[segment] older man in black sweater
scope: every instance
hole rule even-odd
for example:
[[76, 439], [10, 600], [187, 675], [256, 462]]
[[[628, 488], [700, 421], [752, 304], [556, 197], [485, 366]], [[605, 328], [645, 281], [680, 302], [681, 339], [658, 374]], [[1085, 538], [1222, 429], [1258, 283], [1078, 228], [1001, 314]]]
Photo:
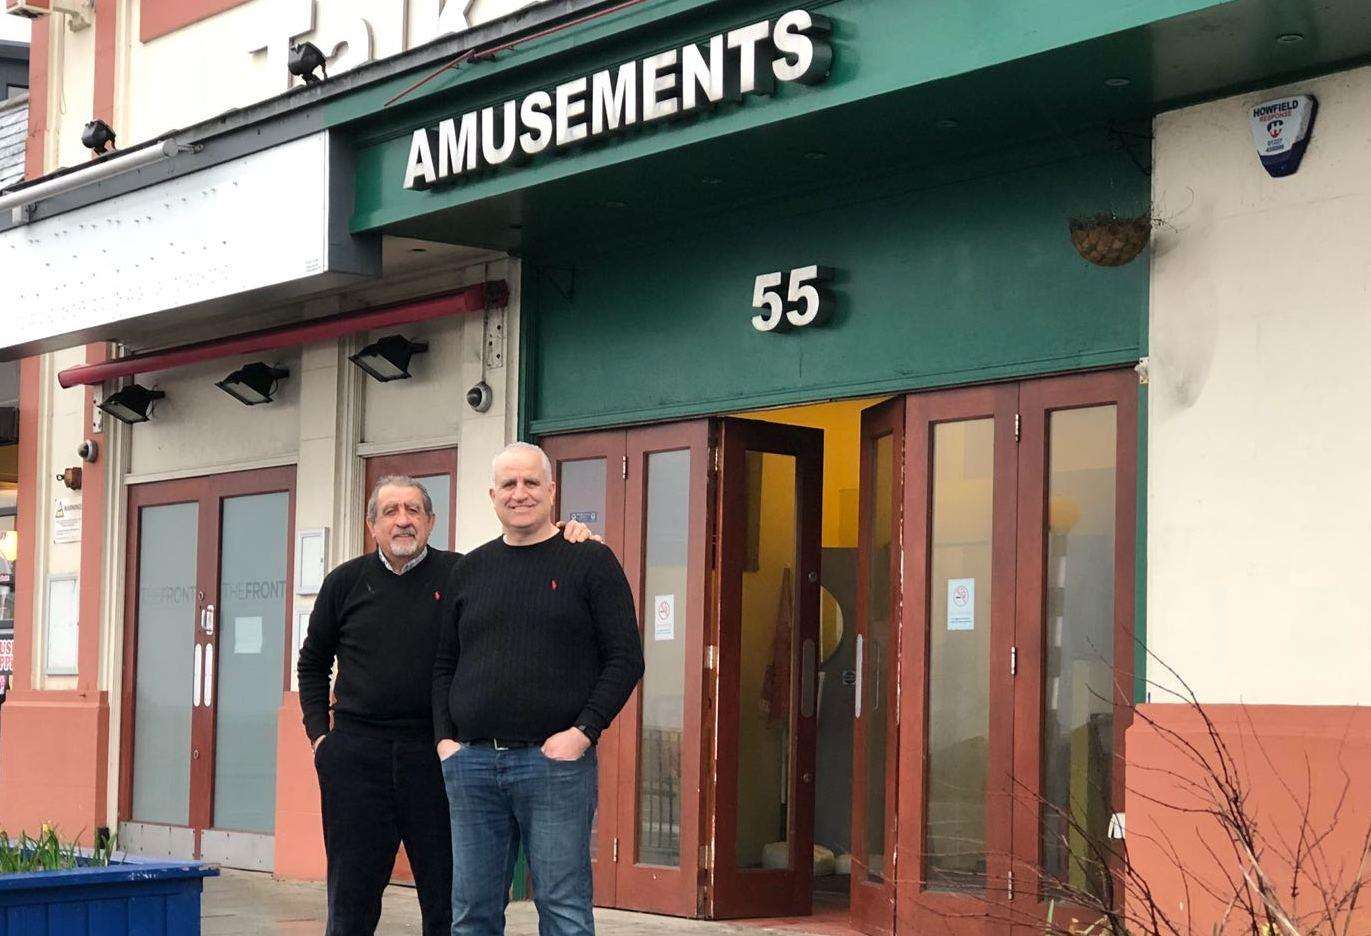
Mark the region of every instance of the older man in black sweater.
[[594, 743], [619, 712], [643, 674], [643, 652], [629, 584], [611, 550], [598, 543], [572, 545], [559, 538], [551, 517], [555, 488], [547, 456], [536, 446], [516, 442], [494, 459], [491, 497], [505, 534], [473, 551], [453, 573], [446, 590], [452, 607], [441, 627], [433, 680], [434, 732], [451, 808], [453, 863], [453, 936], [492, 936], [503, 933], [505, 902], [520, 841], [527, 851], [542, 936], [578, 936], [593, 933], [590, 834], [598, 790]]
[[[447, 936], [451, 919], [451, 857], [447, 799], [432, 742], [431, 682], [444, 587], [462, 556], [427, 545], [435, 519], [430, 495], [420, 482], [407, 476], [388, 476], [379, 480], [367, 504], [367, 526], [379, 549], [339, 565], [326, 576], [314, 606], [298, 664], [300, 700], [319, 778], [328, 874], [328, 936], [371, 936], [380, 916], [382, 895], [403, 840], [415, 878], [426, 936]], [[591, 533], [583, 524], [570, 524], [566, 536], [583, 541]], [[330, 715], [330, 678], [336, 658], [338, 669]]]

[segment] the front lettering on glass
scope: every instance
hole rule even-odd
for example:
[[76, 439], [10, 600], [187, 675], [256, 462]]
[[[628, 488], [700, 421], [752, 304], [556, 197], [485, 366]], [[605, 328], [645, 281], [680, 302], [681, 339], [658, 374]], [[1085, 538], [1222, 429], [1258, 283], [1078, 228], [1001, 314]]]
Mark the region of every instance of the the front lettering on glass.
[[652, 124], [660, 120], [701, 112], [727, 101], [740, 102], [745, 96], [772, 94], [777, 83], [817, 84], [829, 78], [833, 59], [830, 20], [806, 10], [793, 10], [778, 17], [730, 30], [701, 43], [668, 50], [498, 104], [442, 120], [436, 126], [417, 129], [413, 132], [404, 181], [405, 189], [427, 189], [440, 184], [458, 182], [478, 172], [530, 159], [549, 149], [558, 150]]
[[832, 295], [824, 286], [835, 277], [832, 268], [816, 265], [810, 265], [791, 270], [787, 273], [776, 272], [759, 275], [755, 278], [752, 308], [762, 310], [751, 317], [752, 326], [758, 331], [767, 332], [824, 324], [831, 315], [834, 299]]

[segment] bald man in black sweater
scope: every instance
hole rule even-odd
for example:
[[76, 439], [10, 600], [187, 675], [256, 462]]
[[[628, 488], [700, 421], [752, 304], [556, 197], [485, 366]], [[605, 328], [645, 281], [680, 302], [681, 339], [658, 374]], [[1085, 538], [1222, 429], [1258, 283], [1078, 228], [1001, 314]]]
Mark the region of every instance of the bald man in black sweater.
[[527, 855], [543, 936], [580, 936], [594, 932], [589, 836], [597, 798], [597, 765], [593, 744], [622, 708], [644, 673], [643, 650], [629, 584], [613, 552], [599, 543], [570, 544], [559, 538], [551, 517], [555, 489], [547, 456], [535, 446], [516, 442], [494, 459], [491, 497], [505, 534], [473, 551], [453, 573], [446, 590], [451, 607], [442, 620], [433, 680], [433, 732], [451, 807], [453, 862], [453, 936], [495, 936], [504, 932], [505, 899], [521, 842]]

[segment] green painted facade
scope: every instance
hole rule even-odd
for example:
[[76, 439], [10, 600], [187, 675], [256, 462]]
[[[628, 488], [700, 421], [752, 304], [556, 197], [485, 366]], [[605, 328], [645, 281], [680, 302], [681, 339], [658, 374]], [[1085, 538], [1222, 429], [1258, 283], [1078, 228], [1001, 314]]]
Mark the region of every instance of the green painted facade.
[[[1078, 257], [1067, 235], [1067, 217], [1101, 210], [1136, 211], [1146, 206], [1148, 180], [1118, 151], [1104, 149], [1048, 161], [1048, 153], [1026, 153], [1047, 160], [940, 186], [904, 173], [752, 204], [737, 212], [618, 241], [601, 251], [591, 242], [565, 245], [525, 264], [524, 306], [533, 357], [525, 410], [534, 434], [899, 390], [942, 386], [1136, 362], [1146, 318], [1147, 260], [1118, 269], [1095, 268]], [[836, 267], [837, 312], [829, 324], [780, 333], [759, 333], [749, 324], [754, 276], [812, 263]]]

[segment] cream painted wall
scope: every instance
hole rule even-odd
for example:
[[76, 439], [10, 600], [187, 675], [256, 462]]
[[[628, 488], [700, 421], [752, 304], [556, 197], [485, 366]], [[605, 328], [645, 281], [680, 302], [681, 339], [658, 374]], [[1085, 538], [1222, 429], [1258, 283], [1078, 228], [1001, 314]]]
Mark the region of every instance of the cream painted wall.
[[144, 44], [139, 41], [138, 2], [130, 2], [131, 24], [125, 49], [129, 70], [121, 98], [129, 140], [142, 140], [281, 93], [291, 87], [284, 56], [288, 41], [311, 41], [331, 58], [327, 73], [334, 76], [368, 60], [388, 57], [436, 38], [443, 31], [457, 30], [489, 21], [531, 4], [532, 0], [475, 0], [463, 14], [469, 0], [254, 0]]
[[[1153, 247], [1150, 325], [1147, 634], [1150, 649], [1187, 679], [1203, 701], [1287, 704], [1371, 704], [1371, 599], [1363, 589], [1371, 530], [1370, 437], [1364, 421], [1371, 380], [1364, 358], [1371, 339], [1367, 300], [1371, 281], [1371, 69], [1363, 68], [1286, 87], [1265, 90], [1164, 114], [1155, 120], [1153, 212], [1170, 222], [1159, 230]], [[1289, 92], [1312, 92], [1321, 101], [1315, 135], [1298, 175], [1273, 181], [1258, 164], [1247, 123], [1248, 106]], [[1154, 663], [1148, 676], [1167, 682]]]
[[[161, 373], [139, 374], [139, 383], [165, 391], [167, 398], [156, 402], [152, 421], [133, 427], [130, 472], [136, 479], [182, 472], [209, 473], [221, 466], [239, 467], [265, 461], [293, 460], [301, 440], [300, 382], [300, 351], [286, 348], [283, 353], [214, 360]], [[250, 407], [238, 402], [214, 384], [248, 361], [259, 359], [286, 367], [292, 375], [281, 383], [273, 402]]]

